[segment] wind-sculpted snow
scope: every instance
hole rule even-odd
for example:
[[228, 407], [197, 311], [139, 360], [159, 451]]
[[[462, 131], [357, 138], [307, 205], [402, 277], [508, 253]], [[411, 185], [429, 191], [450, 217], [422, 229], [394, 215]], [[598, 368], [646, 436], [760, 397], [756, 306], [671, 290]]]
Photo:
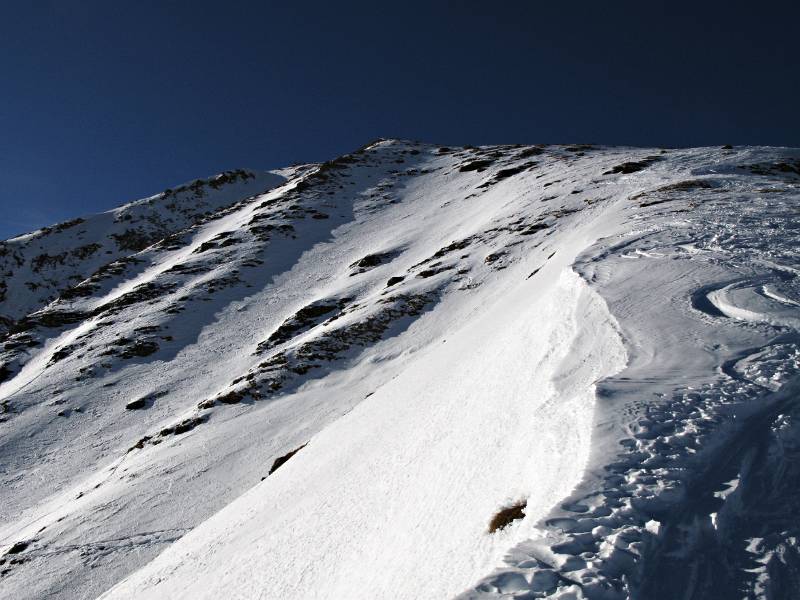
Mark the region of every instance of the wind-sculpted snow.
[[[714, 177], [716, 168], [700, 166], [705, 178], [659, 188], [632, 197], [647, 211], [625, 208], [620, 231], [591, 246], [574, 266], [599, 291], [622, 326], [632, 358], [627, 369], [600, 384], [595, 455], [584, 483], [549, 516], [542, 539], [523, 543], [509, 553], [509, 567], [486, 580], [465, 597], [503, 596], [508, 572], [533, 597], [674, 599], [791, 598], [800, 580], [795, 513], [800, 482], [791, 449], [800, 441], [790, 433], [797, 402], [799, 364], [797, 251], [800, 235], [795, 223], [799, 203], [796, 178], [769, 180], [747, 177]], [[775, 438], [775, 428], [782, 428], [785, 437]], [[766, 510], [762, 493], [770, 495]]]
[[[786, 598], [798, 585], [797, 468], [800, 295], [798, 276], [798, 151], [768, 148], [660, 150], [573, 145], [448, 148], [401, 141], [380, 141], [327, 163], [286, 168], [268, 180], [228, 174], [224, 182], [183, 187], [67, 227], [59, 226], [6, 242], [4, 259], [26, 264], [7, 277], [0, 372], [0, 598], [113, 598], [410, 598], [481, 597], [624, 599]], [[85, 242], [102, 246], [95, 252], [72, 256]], [[132, 212], [131, 220], [108, 225], [106, 220]]]

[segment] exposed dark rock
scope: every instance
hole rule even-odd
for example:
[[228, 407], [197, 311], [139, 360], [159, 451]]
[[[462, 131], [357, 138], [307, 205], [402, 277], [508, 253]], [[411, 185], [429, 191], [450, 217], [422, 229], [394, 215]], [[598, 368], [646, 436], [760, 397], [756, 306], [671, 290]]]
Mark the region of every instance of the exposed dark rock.
[[70, 253], [72, 256], [80, 260], [84, 260], [95, 253], [101, 248], [101, 244], [93, 243], [89, 244], [75, 248]]
[[515, 521], [524, 518], [525, 515], [524, 510], [527, 504], [527, 501], [522, 501], [514, 504], [499, 511], [495, 514], [490, 522], [488, 529], [489, 533], [504, 529], [506, 527]]
[[403, 276], [392, 276], [387, 282], [386, 287], [390, 287], [397, 284], [401, 282], [405, 279], [404, 278]]
[[38, 272], [43, 268], [54, 268], [63, 265], [68, 253], [67, 252], [63, 252], [57, 255], [50, 255], [45, 253], [35, 256], [31, 261], [31, 268], [34, 272]]
[[308, 444], [303, 444], [303, 445], [291, 451], [286, 454], [275, 459], [270, 469], [268, 474], [271, 475], [279, 468], [295, 455], [298, 452], [304, 448]]
[[13, 373], [5, 363], [0, 366], [0, 384], [10, 379]]
[[141, 229], [130, 228], [119, 234], [115, 233], [110, 235], [115, 241], [119, 249], [125, 251], [138, 252], [160, 240], [168, 234], [165, 232], [154, 232]]
[[497, 251], [499, 252], [492, 253], [486, 256], [484, 260], [485, 264], [491, 264], [502, 258], [502, 257], [506, 255], [506, 251]]
[[[344, 357], [346, 352], [355, 347], [365, 347], [380, 340], [388, 329], [400, 318], [408, 316], [418, 316], [437, 295], [433, 292], [414, 295], [398, 295], [379, 300], [380, 310], [362, 320], [336, 329], [326, 330], [317, 337], [297, 346], [279, 352], [261, 363], [243, 378], [237, 378], [232, 385], [239, 383], [245, 378], [249, 384], [245, 389], [237, 388], [239, 392], [250, 396], [255, 400], [259, 400], [284, 388], [286, 384], [298, 375], [304, 375], [315, 369], [322, 367], [324, 362], [331, 362]], [[199, 408], [207, 408], [214, 405], [215, 400], [206, 400], [199, 404]]]
[[301, 332], [307, 331], [322, 321], [321, 317], [327, 316], [336, 311], [340, 311], [353, 299], [349, 298], [340, 298], [338, 299], [327, 299], [314, 302], [299, 310], [276, 329], [267, 340], [259, 344], [257, 353], [263, 352], [287, 341]]
[[530, 147], [524, 149], [517, 154], [517, 158], [528, 158], [534, 156], [541, 155], [544, 151], [544, 149], [540, 147]]
[[215, 397], [215, 400], [221, 403], [226, 404], [235, 404], [240, 402], [245, 398], [245, 394], [240, 391], [231, 391]]
[[146, 407], [147, 403], [147, 398], [140, 398], [128, 402], [125, 407], [126, 410], [136, 410], [141, 409]]
[[541, 269], [541, 267], [537, 267], [536, 269], [529, 274], [526, 278], [527, 279], [529, 279], [538, 273]]
[[785, 174], [800, 175], [800, 160], [796, 160], [792, 162], [784, 162], [768, 164], [741, 165], [740, 168], [748, 170], [752, 173], [758, 175], [768, 175]]
[[537, 163], [534, 162], [524, 163], [525, 164], [520, 165], [499, 170], [495, 175], [495, 179], [499, 181], [500, 180], [516, 175], [535, 166]]
[[351, 264], [349, 268], [356, 268], [358, 273], [360, 273], [385, 263], [391, 260], [396, 256], [396, 252], [386, 252], [384, 253], [379, 253], [367, 255], [359, 260]]
[[519, 234], [526, 236], [532, 235], [549, 227], [546, 223], [543, 223], [535, 223], [528, 226]]
[[48, 365], [52, 365], [68, 357], [76, 350], [81, 346], [73, 344], [62, 347], [54, 352], [49, 360]]
[[177, 424], [174, 429], [174, 435], [179, 435], [187, 432], [193, 429], [197, 426], [203, 423], [208, 419], [204, 416], [197, 417], [186, 419]]
[[417, 275], [418, 278], [428, 278], [445, 271], [455, 268], [455, 265], [444, 265], [440, 266], [431, 268], [420, 271]]
[[58, 232], [60, 232], [74, 227], [85, 222], [85, 219], [81, 218], [74, 218], [76, 219], [69, 220], [56, 225], [52, 229]]
[[686, 191], [697, 189], [709, 189], [714, 187], [712, 183], [706, 180], [700, 179], [688, 180], [668, 185], [658, 188], [655, 192]]
[[189, 431], [208, 420], [208, 416], [199, 416], [187, 418], [175, 425], [164, 428], [158, 433], [162, 438], [170, 435], [180, 435]]
[[474, 171], [481, 172], [485, 170], [494, 163], [494, 160], [488, 159], [479, 159], [468, 163], [462, 164], [459, 168], [459, 172], [465, 172]]
[[178, 286], [174, 284], [159, 284], [151, 282], [147, 282], [139, 285], [129, 292], [99, 307], [93, 311], [93, 314], [112, 314], [118, 312], [124, 308], [131, 305], [163, 297], [169, 294]]
[[7, 552], [7, 554], [17, 554], [22, 552], [30, 546], [30, 541], [18, 541], [13, 544], [11, 548]]
[[193, 252], [193, 254], [197, 254], [205, 252], [211, 249], [217, 248], [216, 242], [212, 241], [207, 241], [200, 244]]
[[[692, 191], [696, 189], [711, 189], [715, 186], [709, 181], [700, 179], [688, 180], [660, 187], [654, 190], [637, 194], [631, 197], [631, 200], [637, 200], [648, 197], [655, 194], [675, 192], [685, 192]], [[663, 203], [673, 200], [673, 198], [662, 199], [654, 200], [640, 204], [641, 207], [645, 207]]]
[[88, 297], [98, 290], [96, 287], [84, 282], [80, 283], [82, 284], [64, 290], [59, 293], [59, 297], [63, 300], [70, 300], [83, 297]]
[[137, 340], [126, 347], [119, 355], [122, 358], [145, 357], [154, 353], [159, 349], [159, 345], [155, 342], [150, 340]]
[[628, 174], [641, 171], [660, 158], [656, 156], [652, 156], [650, 157], [646, 157], [639, 161], [628, 161], [614, 167], [608, 171], [604, 172], [603, 175], [616, 174]]
[[442, 248], [429, 258], [411, 268], [413, 268], [427, 262], [441, 258], [452, 252], [466, 248], [475, 240], [475, 236], [471, 236], [467, 238], [453, 242], [447, 246]]

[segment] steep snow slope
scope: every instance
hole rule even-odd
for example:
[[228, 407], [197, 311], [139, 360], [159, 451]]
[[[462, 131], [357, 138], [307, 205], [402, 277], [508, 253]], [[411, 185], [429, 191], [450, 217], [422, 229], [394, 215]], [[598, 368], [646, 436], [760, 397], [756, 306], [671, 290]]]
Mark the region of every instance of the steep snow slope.
[[[796, 221], [800, 164], [797, 151], [770, 148], [659, 150], [581, 146], [449, 148], [383, 140], [332, 162], [281, 171], [283, 183], [210, 214], [94, 275], [45, 307], [35, 304], [8, 324], [0, 366], [7, 376], [0, 388], [0, 544], [0, 596], [20, 598], [171, 597], [356, 598], [529, 597], [647, 598], [782, 597], [798, 583], [797, 529], [792, 518], [798, 486], [796, 407], [799, 301]], [[492, 518], [506, 507], [508, 519], [490, 533]]]

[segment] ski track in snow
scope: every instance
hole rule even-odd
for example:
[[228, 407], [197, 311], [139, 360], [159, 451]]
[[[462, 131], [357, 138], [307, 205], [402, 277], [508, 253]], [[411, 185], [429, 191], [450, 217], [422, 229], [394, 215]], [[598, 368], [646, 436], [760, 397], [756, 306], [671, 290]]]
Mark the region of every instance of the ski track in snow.
[[[323, 165], [305, 165], [206, 189], [202, 213], [178, 210], [194, 187], [126, 205], [147, 244], [127, 255], [114, 245], [109, 268], [85, 248], [90, 237], [103, 249], [126, 222], [109, 232], [107, 215], [11, 240], [4, 246], [7, 265], [28, 264], [3, 283], [4, 348], [0, 361], [0, 598], [493, 598], [686, 599], [783, 597], [800, 583], [796, 495], [799, 484], [800, 285], [797, 256], [798, 152], [771, 148], [658, 150], [580, 146], [450, 148], [384, 140]], [[522, 500], [524, 517], [491, 534], [487, 526], [495, 513]], [[49, 285], [39, 298], [21, 282], [48, 269]]]

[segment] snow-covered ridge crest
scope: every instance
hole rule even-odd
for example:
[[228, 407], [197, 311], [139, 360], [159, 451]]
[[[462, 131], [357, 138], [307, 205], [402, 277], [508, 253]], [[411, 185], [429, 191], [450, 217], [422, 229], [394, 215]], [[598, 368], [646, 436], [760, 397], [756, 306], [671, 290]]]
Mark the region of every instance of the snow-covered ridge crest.
[[[329, 162], [275, 171], [283, 177], [90, 274], [46, 305], [12, 319], [0, 349], [0, 589], [20, 598], [172, 597], [381, 598], [495, 597], [621, 599], [709, 598], [709, 590], [768, 598], [792, 588], [798, 535], [791, 520], [800, 474], [792, 449], [798, 437], [793, 387], [798, 371], [797, 215], [800, 152], [773, 148], [704, 148], [679, 150], [537, 145], [452, 148], [382, 139]], [[767, 489], [769, 514], [754, 508]]]

